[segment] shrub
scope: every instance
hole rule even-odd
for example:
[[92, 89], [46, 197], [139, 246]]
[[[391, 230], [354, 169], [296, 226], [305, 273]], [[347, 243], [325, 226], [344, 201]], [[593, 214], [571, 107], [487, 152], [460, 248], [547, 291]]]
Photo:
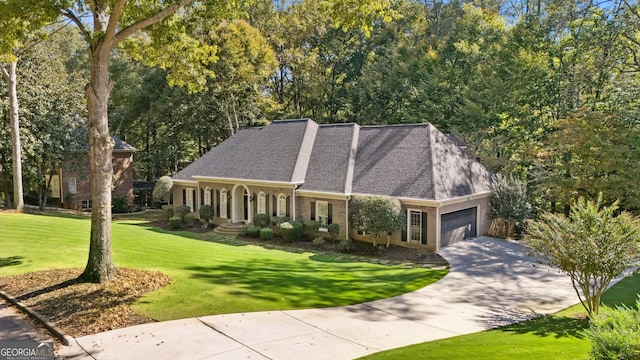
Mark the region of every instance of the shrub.
[[184, 221], [184, 219], [185, 215], [191, 212], [191, 208], [189, 206], [185, 205], [181, 206], [176, 206], [173, 208], [173, 212], [174, 216], [179, 217]]
[[354, 247], [353, 242], [351, 239], [345, 239], [347, 240], [343, 240], [338, 243], [337, 246], [338, 251], [346, 252], [350, 252], [353, 251]]
[[260, 236], [260, 228], [255, 226], [250, 226], [245, 229], [245, 235], [252, 237], [257, 238]]
[[320, 223], [317, 221], [306, 221], [303, 223], [304, 229], [304, 233], [305, 237], [310, 238], [318, 231], [320, 227]]
[[172, 191], [173, 182], [170, 176], [163, 176], [155, 183], [152, 193], [152, 197], [154, 201], [159, 202], [169, 202], [171, 197]]
[[202, 205], [199, 210], [199, 215], [200, 219], [205, 220], [207, 223], [213, 218], [214, 210], [212, 205]]
[[263, 228], [259, 230], [259, 233], [260, 239], [265, 241], [272, 240], [273, 238], [273, 230], [270, 228]]
[[274, 217], [272, 218], [271, 219], [271, 225], [275, 227], [278, 227], [284, 223], [289, 221], [291, 219], [288, 217]]
[[630, 308], [625, 306], [619, 307], [609, 313], [605, 317], [597, 316], [592, 319], [591, 326], [586, 332], [592, 343], [592, 349], [590, 353], [590, 358], [598, 360], [611, 359], [640, 359], [640, 298], [636, 303], [637, 308]]
[[168, 219], [169, 223], [169, 228], [173, 230], [176, 230], [181, 228], [182, 226], [182, 219], [179, 217], [172, 217]]
[[123, 197], [114, 197], [112, 201], [112, 212], [115, 213], [127, 213], [129, 210], [127, 199]]
[[322, 237], [317, 237], [313, 239], [312, 243], [316, 246], [321, 246], [325, 243], [325, 239]]
[[185, 213], [184, 220], [185, 225], [189, 227], [193, 227], [194, 226], [195, 218], [195, 214], [192, 212], [190, 212], [186, 214]]
[[164, 205], [161, 207], [162, 211], [162, 216], [163, 220], [168, 221], [169, 221], [169, 219], [173, 217], [174, 210], [173, 212], [174, 205]]
[[268, 227], [270, 224], [271, 219], [269, 215], [265, 214], [258, 214], [254, 216], [253, 221], [254, 225], [258, 227], [263, 228]]
[[280, 230], [284, 241], [289, 242], [294, 242], [298, 241], [302, 238], [303, 234], [303, 224], [298, 221], [290, 221], [284, 223], [280, 225]]
[[337, 240], [340, 232], [340, 228], [339, 224], [335, 223], [333, 223], [328, 225], [328, 231], [330, 235], [332, 240]]
[[491, 236], [506, 237], [508, 238], [514, 235], [516, 227], [522, 227], [526, 219], [530, 217], [532, 212], [532, 208], [527, 199], [527, 182], [512, 176], [503, 176], [498, 174], [494, 179], [491, 199], [489, 205], [491, 217], [493, 218], [489, 233]]

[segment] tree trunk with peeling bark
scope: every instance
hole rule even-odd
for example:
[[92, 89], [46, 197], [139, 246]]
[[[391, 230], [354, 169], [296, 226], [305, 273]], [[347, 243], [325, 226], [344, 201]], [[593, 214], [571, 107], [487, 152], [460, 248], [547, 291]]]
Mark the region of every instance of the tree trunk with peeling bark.
[[22, 212], [24, 207], [22, 177], [22, 170], [21, 147], [19, 128], [19, 105], [17, 93], [17, 74], [16, 76], [17, 61], [14, 61], [7, 65], [2, 65], [1, 70], [3, 78], [8, 85], [9, 100], [10, 108], [10, 119], [12, 146], [13, 185], [13, 205], [15, 210]]

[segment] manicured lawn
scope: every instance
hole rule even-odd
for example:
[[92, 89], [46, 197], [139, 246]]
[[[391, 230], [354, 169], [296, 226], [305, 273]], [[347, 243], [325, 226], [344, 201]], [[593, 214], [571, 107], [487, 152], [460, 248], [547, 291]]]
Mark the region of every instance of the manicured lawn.
[[[320, 254], [289, 252], [233, 242], [222, 243], [198, 240], [201, 235], [184, 232], [170, 232], [150, 226], [139, 220], [118, 220], [113, 222], [113, 255], [116, 266], [161, 271], [174, 279], [171, 285], [142, 297], [134, 306], [137, 312], [157, 320], [166, 320], [204, 315], [265, 310], [339, 306], [399, 295], [425, 286], [443, 277], [446, 271], [378, 265]], [[0, 212], [0, 277], [55, 268], [81, 268], [86, 265], [90, 220], [85, 218], [20, 214]]]
[[[584, 308], [579, 304], [553, 315], [545, 316], [538, 319], [488, 331], [410, 346], [379, 353], [363, 358], [379, 360], [384, 359], [504, 359], [534, 360], [561, 359], [566, 360], [587, 358], [591, 345], [582, 331], [588, 327], [587, 320], [579, 320], [573, 315], [585, 312]], [[635, 306], [635, 301], [640, 291], [640, 272], [636, 271], [633, 275], [626, 278], [608, 290], [602, 300], [604, 306], [600, 311], [605, 311], [617, 305]]]

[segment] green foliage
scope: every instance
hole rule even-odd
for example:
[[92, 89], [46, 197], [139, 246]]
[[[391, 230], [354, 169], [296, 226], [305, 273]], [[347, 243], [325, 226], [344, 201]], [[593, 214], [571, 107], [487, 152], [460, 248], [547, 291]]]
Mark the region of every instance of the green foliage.
[[289, 221], [291, 219], [288, 217], [272, 217], [271, 220], [271, 226], [278, 227], [282, 224]]
[[401, 205], [398, 199], [389, 197], [373, 196], [356, 196], [351, 201], [349, 205], [349, 223], [354, 228], [359, 228], [373, 235], [373, 245], [377, 247], [377, 242], [382, 235], [387, 235], [387, 248], [389, 245], [389, 235], [396, 231], [404, 229], [406, 225], [406, 217], [402, 211]]
[[312, 240], [312, 244], [316, 246], [321, 246], [325, 244], [325, 239], [322, 237], [317, 237]]
[[174, 206], [173, 208], [173, 212], [174, 216], [181, 218], [184, 221], [187, 214], [191, 212], [191, 210], [190, 206], [186, 205], [183, 205], [179, 206]]
[[[489, 204], [490, 212], [493, 222], [489, 233], [493, 236], [498, 236], [511, 237], [514, 233], [515, 227], [522, 227], [525, 220], [531, 216], [532, 209], [527, 199], [527, 186], [526, 182], [517, 178], [512, 175], [505, 176], [498, 174], [494, 179], [491, 199]], [[502, 220], [505, 225], [500, 227], [496, 230], [492, 231], [498, 220]]]
[[214, 213], [214, 209], [212, 205], [202, 205], [199, 209], [199, 217], [204, 220], [208, 223], [213, 217]]
[[610, 311], [603, 315], [594, 317], [591, 322], [591, 327], [585, 332], [592, 343], [592, 348], [590, 354], [590, 359], [599, 360], [617, 359], [626, 360], [640, 359], [640, 298], [636, 303], [635, 309], [632, 307], [622, 306]]
[[253, 217], [253, 224], [258, 227], [263, 228], [268, 227], [270, 224], [271, 219], [269, 215], [267, 214], [258, 214]]
[[261, 228], [259, 231], [259, 235], [260, 239], [264, 241], [268, 241], [273, 239], [273, 230], [270, 228]]
[[170, 218], [174, 216], [174, 212], [173, 210], [174, 206], [172, 205], [164, 205], [161, 207], [161, 211], [162, 217], [165, 221], [169, 221]]
[[640, 243], [638, 221], [625, 211], [616, 216], [618, 210], [617, 202], [608, 207], [602, 206], [602, 194], [597, 201], [586, 201], [582, 198], [572, 205], [570, 216], [567, 218], [553, 214], [544, 214], [538, 221], [530, 221], [525, 239], [533, 254], [542, 262], [558, 268], [569, 275], [576, 291], [581, 290], [586, 299], [579, 298], [589, 315], [598, 315], [601, 296], [612, 280], [622, 274], [640, 254]]
[[125, 213], [129, 212], [129, 205], [127, 199], [124, 197], [114, 197], [112, 201], [112, 212], [117, 214], [118, 213]]
[[178, 217], [172, 217], [168, 219], [169, 223], [169, 228], [173, 230], [181, 229], [183, 221], [182, 218]]
[[330, 235], [332, 240], [337, 240], [340, 232], [340, 228], [339, 224], [335, 223], [331, 223], [333, 224], [329, 224], [327, 229]]
[[282, 237], [285, 242], [296, 242], [301, 240], [303, 236], [304, 226], [302, 222], [298, 221], [290, 221], [283, 223], [279, 226]]
[[183, 218], [184, 223], [187, 227], [191, 228], [194, 226], [195, 222], [195, 215], [193, 212], [189, 212], [184, 215], [184, 220]]
[[256, 226], [248, 226], [245, 230], [245, 235], [249, 236], [250, 237], [256, 238], [260, 237], [261, 233], [261, 228]]
[[314, 236], [319, 229], [321, 224], [317, 221], [313, 220], [309, 221], [306, 221], [303, 223], [304, 227], [304, 236], [310, 239]]
[[160, 203], [165, 202], [169, 203], [171, 198], [172, 192], [173, 182], [170, 176], [161, 176], [155, 184], [153, 189], [152, 196], [153, 200]]
[[336, 249], [339, 251], [348, 253], [353, 251], [354, 249], [354, 245], [352, 240], [350, 239], [345, 239], [336, 244]]

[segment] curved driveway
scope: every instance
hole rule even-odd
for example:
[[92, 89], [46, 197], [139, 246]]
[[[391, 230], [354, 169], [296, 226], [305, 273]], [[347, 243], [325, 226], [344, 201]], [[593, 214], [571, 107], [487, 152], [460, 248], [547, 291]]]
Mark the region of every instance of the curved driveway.
[[91, 335], [76, 339], [79, 346], [64, 347], [59, 354], [69, 358], [90, 358], [83, 348], [95, 359], [153, 358], [160, 359], [351, 359], [384, 350], [463, 334], [472, 333], [526, 319], [537, 314], [554, 312], [577, 302], [576, 296], [568, 278], [555, 270], [539, 265], [524, 253], [523, 248], [518, 243], [484, 237], [457, 243], [443, 249], [439, 252], [451, 264], [451, 270], [445, 278], [420, 290], [392, 298], [339, 308], [260, 312], [210, 316], [148, 324]]

